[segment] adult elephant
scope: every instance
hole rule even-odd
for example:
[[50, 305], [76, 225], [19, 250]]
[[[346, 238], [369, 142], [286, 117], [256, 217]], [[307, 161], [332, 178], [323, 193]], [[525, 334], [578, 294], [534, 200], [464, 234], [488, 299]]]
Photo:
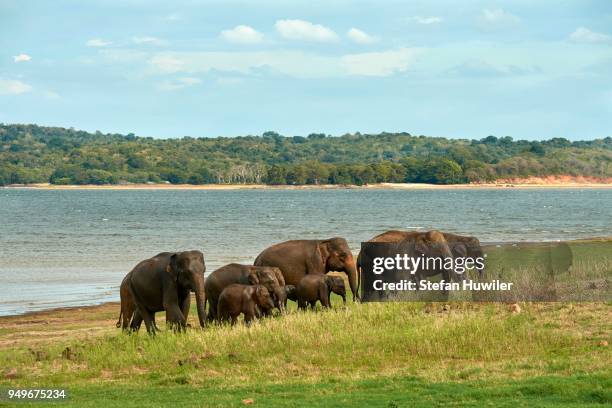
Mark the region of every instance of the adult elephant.
[[320, 240], [293, 240], [280, 243], [269, 247], [259, 254], [253, 264], [261, 266], [274, 266], [279, 268], [285, 280], [285, 284], [297, 286], [302, 278], [308, 274], [325, 274], [331, 271], [344, 272], [348, 277], [349, 283], [353, 296], [353, 301], [359, 300], [358, 292], [357, 271], [354, 259], [345, 238], [335, 237], [330, 239]]
[[274, 298], [275, 305], [281, 312], [284, 312], [286, 301], [286, 292], [284, 288], [284, 284], [279, 283], [277, 275], [282, 275], [278, 268], [263, 266], [244, 265], [235, 263], [231, 263], [223, 266], [210, 274], [207, 278], [204, 286], [206, 297], [209, 307], [207, 320], [211, 321], [218, 318], [217, 307], [219, 297], [222, 291], [228, 286], [232, 284], [255, 285], [261, 285], [265, 287]]
[[[478, 238], [471, 236], [467, 236], [444, 232], [444, 236], [449, 246], [454, 257], [472, 258], [473, 259], [480, 258], [484, 259], [484, 252]], [[476, 268], [477, 271], [480, 278], [484, 277], [484, 268]]]
[[[444, 280], [448, 282], [452, 279], [462, 279], [462, 275], [454, 273], [451, 269], [444, 268], [445, 259], [452, 259], [453, 255], [443, 232], [435, 230], [423, 232], [424, 231], [405, 231], [391, 230], [374, 237], [367, 242], [376, 242], [393, 244], [384, 253], [380, 251], [376, 256], [393, 257], [397, 254], [405, 254], [412, 258], [422, 258], [425, 260], [429, 259], [435, 267], [430, 268], [426, 267], [421, 267], [413, 273], [403, 270], [398, 270], [388, 271], [385, 275], [386, 280], [390, 282], [398, 282], [405, 279], [418, 281], [422, 279], [437, 275], [442, 274]], [[363, 267], [364, 255], [360, 252], [357, 259], [357, 266], [359, 271], [360, 279]], [[364, 284], [369, 288], [374, 283], [369, 281]]]
[[195, 250], [180, 252], [164, 252], [141, 262], [128, 274], [129, 284], [129, 292], [135, 305], [136, 309], [130, 326], [132, 330], [138, 330], [143, 320], [149, 333], [155, 333], [154, 313], [165, 310], [168, 323], [182, 330], [186, 327], [186, 318], [190, 305], [190, 292], [194, 290], [196, 297], [197, 309], [200, 326], [204, 327], [206, 315], [205, 308], [204, 273], [206, 268], [202, 252]]

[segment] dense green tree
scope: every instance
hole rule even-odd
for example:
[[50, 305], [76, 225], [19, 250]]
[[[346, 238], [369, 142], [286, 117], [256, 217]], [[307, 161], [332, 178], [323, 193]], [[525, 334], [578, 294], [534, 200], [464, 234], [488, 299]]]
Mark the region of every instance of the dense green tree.
[[165, 139], [114, 134], [90, 133], [71, 129], [30, 125], [0, 125], [0, 184], [47, 182], [58, 184], [88, 184], [161, 182], [203, 184], [212, 183], [325, 184], [362, 184], [386, 182], [419, 182], [442, 183], [485, 182], [498, 178], [540, 176], [559, 174], [612, 177], [612, 138], [572, 142], [561, 137], [537, 142], [490, 136], [480, 140], [448, 139], [412, 135], [408, 133], [353, 134], [331, 137], [321, 133], [313, 133], [305, 137], [299, 136], [285, 137], [271, 130], [259, 136]]

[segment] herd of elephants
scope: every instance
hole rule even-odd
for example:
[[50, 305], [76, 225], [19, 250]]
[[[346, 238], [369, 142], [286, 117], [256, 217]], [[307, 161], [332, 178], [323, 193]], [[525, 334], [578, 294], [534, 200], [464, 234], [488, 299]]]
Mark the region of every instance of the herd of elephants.
[[[355, 261], [346, 239], [336, 237], [322, 240], [292, 240], [273, 245], [258, 254], [252, 266], [232, 263], [215, 270], [205, 279], [205, 263], [203, 253], [197, 250], [171, 253], [164, 252], [138, 263], [124, 278], [120, 287], [121, 309], [117, 326], [127, 330], [137, 331], [144, 320], [148, 333], [156, 333], [155, 313], [165, 311], [167, 323], [177, 330], [185, 329], [190, 306], [190, 292], [194, 291], [200, 327], [204, 327], [211, 322], [230, 322], [234, 324], [242, 313], [247, 324], [257, 317], [272, 315], [274, 308], [285, 314], [288, 299], [297, 302], [299, 308], [304, 309], [309, 305], [313, 308], [318, 300], [325, 307], [330, 307], [330, 296], [333, 291], [346, 301], [344, 278], [327, 272], [341, 272], [346, 273], [354, 302], [359, 300], [359, 288], [361, 281], [361, 253]], [[383, 242], [401, 244], [411, 256], [447, 257], [482, 257], [482, 250], [478, 238], [437, 231], [405, 231], [391, 230], [373, 237], [369, 242]]]

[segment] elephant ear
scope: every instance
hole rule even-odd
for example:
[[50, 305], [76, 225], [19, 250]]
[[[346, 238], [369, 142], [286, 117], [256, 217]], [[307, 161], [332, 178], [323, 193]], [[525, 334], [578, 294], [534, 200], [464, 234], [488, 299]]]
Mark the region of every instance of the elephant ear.
[[420, 236], [416, 238], [415, 243], [415, 250], [423, 254], [427, 254], [429, 250], [429, 246], [423, 236]]
[[248, 281], [250, 285], [258, 285], [260, 282], [256, 272], [252, 270], [249, 273], [248, 277]]
[[265, 297], [265, 292], [267, 291], [264, 286], [260, 285], [257, 285], [256, 288], [256, 297], [258, 301], [258, 303], [263, 301], [263, 300]]
[[325, 283], [330, 291], [333, 289], [334, 285], [334, 277], [326, 275], [323, 277]]
[[327, 263], [327, 259], [329, 256], [329, 250], [328, 245], [329, 241], [319, 241], [316, 245], [313, 253], [311, 257], [307, 261], [307, 273], [323, 273], [327, 272], [326, 267]]
[[171, 255], [170, 260], [166, 268], [166, 272], [171, 275], [173, 281], [177, 281], [178, 279], [178, 268], [177, 263], [178, 257], [176, 253], [175, 253]]
[[453, 246], [453, 251], [452, 251], [455, 256], [462, 257], [467, 257], [467, 253], [468, 253], [466, 245], [462, 243], [458, 243]]

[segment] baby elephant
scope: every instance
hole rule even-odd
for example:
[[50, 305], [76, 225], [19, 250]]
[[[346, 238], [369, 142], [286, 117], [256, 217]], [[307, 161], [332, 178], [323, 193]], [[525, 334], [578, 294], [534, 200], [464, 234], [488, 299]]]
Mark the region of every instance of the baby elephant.
[[231, 320], [231, 324], [235, 325], [238, 317], [242, 312], [244, 315], [245, 322], [248, 326], [254, 318], [258, 315], [260, 310], [266, 312], [270, 312], [275, 306], [269, 291], [262, 285], [230, 284], [221, 293], [218, 300], [217, 310], [219, 322], [225, 322]]
[[341, 277], [318, 274], [306, 274], [300, 281], [295, 290], [295, 295], [300, 309], [305, 309], [308, 303], [313, 309], [319, 300], [324, 308], [331, 308], [330, 298], [331, 292], [341, 295], [346, 305], [346, 291], [344, 281]]

